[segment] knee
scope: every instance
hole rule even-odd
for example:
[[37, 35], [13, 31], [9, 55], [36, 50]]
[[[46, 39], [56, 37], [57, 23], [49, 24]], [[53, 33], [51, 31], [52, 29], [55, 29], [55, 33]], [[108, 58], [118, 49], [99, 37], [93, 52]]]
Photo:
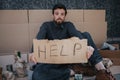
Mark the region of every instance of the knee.
[[88, 32], [83, 32], [84, 35], [90, 35], [90, 33]]
[[89, 32], [83, 32], [83, 35], [86, 37], [90, 37], [91, 36]]

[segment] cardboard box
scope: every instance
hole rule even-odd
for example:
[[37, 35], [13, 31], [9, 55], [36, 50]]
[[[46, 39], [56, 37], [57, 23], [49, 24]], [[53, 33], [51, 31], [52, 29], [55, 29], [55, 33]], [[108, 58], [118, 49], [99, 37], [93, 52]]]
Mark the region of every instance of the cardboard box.
[[50, 10], [29, 10], [29, 23], [42, 23], [46, 21], [49, 21], [53, 19], [52, 16], [52, 11]]
[[0, 10], [0, 24], [21, 24], [28, 23], [28, 21], [27, 10]]
[[90, 33], [92, 37], [92, 38], [99, 49], [102, 45], [104, 41], [105, 42], [107, 39], [107, 22], [97, 22], [93, 23], [89, 22], [84, 22], [84, 29], [85, 33], [86, 31]]
[[28, 28], [28, 24], [0, 24], [0, 53], [12, 53], [13, 51], [13, 54], [15, 50], [17, 50], [23, 52], [28, 52], [29, 50], [29, 37]]
[[77, 22], [83, 22], [84, 18], [83, 10], [79, 10], [73, 9], [75, 10], [67, 10], [68, 12], [66, 16], [66, 21]]
[[105, 10], [84, 10], [84, 22], [93, 22], [91, 23], [100, 22], [105, 22], [105, 15], [106, 17], [105, 13], [106, 14]]

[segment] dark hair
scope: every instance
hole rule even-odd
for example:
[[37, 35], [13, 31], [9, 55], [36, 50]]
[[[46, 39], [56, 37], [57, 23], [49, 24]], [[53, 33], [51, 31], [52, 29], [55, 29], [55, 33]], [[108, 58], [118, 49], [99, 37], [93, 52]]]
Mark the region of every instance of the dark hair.
[[52, 10], [52, 14], [54, 14], [54, 10], [59, 9], [64, 9], [65, 11], [65, 16], [67, 14], [67, 10], [65, 6], [66, 5], [64, 5], [60, 3], [59, 3], [55, 5], [54, 6]]

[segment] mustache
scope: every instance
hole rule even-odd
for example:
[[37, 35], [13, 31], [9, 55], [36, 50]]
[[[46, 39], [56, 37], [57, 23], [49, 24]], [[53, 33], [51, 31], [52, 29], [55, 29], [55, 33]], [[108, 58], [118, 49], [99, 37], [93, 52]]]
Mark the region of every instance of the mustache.
[[60, 18], [56, 19], [59, 20], [63, 20]]

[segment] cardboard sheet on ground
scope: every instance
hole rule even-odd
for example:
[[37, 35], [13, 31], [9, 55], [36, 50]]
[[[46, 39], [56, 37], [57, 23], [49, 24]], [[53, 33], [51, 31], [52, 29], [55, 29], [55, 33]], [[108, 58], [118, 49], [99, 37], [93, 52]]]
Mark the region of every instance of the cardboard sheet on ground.
[[72, 63], [86, 63], [87, 61], [86, 55], [87, 47], [87, 40], [85, 39], [80, 40], [80, 39], [76, 37], [72, 37], [72, 38], [60, 40], [39, 40], [35, 39], [33, 40], [34, 50], [34, 54], [37, 59], [38, 62], [43, 63], [61, 64]]

